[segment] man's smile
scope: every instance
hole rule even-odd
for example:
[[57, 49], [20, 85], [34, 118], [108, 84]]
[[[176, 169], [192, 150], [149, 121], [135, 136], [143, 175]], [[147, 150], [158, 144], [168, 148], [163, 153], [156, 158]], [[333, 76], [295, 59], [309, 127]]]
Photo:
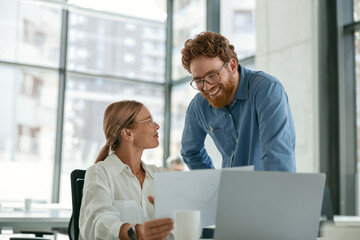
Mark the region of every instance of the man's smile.
[[208, 92], [206, 92], [209, 96], [213, 98], [214, 97], [220, 92], [221, 88], [220, 84], [217, 88], [215, 88]]

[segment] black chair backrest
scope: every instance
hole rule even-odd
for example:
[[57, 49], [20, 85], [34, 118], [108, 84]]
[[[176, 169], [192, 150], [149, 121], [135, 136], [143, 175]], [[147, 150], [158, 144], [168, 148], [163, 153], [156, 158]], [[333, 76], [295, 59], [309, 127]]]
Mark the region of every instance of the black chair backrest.
[[78, 240], [79, 234], [79, 219], [82, 196], [82, 193], [84, 181], [86, 170], [85, 170], [76, 169], [71, 172], [70, 178], [71, 182], [72, 204], [72, 215], [69, 224], [68, 231], [68, 235], [70, 239], [71, 240]]

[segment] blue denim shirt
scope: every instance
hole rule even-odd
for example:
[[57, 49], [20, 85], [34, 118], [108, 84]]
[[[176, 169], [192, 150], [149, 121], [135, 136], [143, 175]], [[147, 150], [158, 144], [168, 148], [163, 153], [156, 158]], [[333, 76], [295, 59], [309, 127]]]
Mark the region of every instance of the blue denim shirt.
[[281, 83], [274, 77], [259, 71], [252, 71], [239, 65], [240, 77], [239, 85], [234, 102], [230, 107], [218, 109], [212, 107], [204, 97], [199, 93], [193, 98], [187, 110], [182, 138], [182, 146], [181, 153], [184, 160], [190, 169], [214, 168], [212, 161], [204, 147], [204, 141], [207, 134], [212, 138], [222, 156], [222, 168], [253, 165], [255, 170], [296, 172], [295, 157], [295, 128], [286, 93]]

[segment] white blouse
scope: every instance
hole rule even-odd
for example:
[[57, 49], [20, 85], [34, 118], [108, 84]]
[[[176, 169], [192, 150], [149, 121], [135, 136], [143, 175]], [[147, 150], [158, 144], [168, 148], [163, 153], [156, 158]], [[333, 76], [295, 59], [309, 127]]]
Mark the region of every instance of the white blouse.
[[154, 218], [154, 207], [148, 200], [148, 196], [153, 194], [153, 179], [154, 173], [166, 171], [166, 169], [157, 167], [153, 165], [148, 165], [142, 162], [142, 165], [146, 173], [142, 188], [136, 176], [132, 174], [130, 167], [122, 162], [113, 152], [105, 160], [91, 166], [86, 171], [79, 221], [80, 231], [79, 239], [119, 239], [119, 231], [123, 223], [138, 224]]

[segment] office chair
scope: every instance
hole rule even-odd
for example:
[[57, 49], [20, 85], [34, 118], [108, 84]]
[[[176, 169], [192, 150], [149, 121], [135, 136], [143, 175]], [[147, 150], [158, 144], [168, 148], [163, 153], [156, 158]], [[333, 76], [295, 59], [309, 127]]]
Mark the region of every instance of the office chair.
[[72, 204], [72, 216], [71, 216], [68, 228], [68, 235], [70, 240], [78, 240], [79, 234], [79, 217], [81, 204], [83, 187], [86, 170], [85, 170], [76, 169], [71, 172], [70, 178], [71, 182]]
[[200, 238], [203, 239], [213, 239], [214, 237], [214, 229], [212, 228], [203, 228], [202, 230], [202, 234]]

